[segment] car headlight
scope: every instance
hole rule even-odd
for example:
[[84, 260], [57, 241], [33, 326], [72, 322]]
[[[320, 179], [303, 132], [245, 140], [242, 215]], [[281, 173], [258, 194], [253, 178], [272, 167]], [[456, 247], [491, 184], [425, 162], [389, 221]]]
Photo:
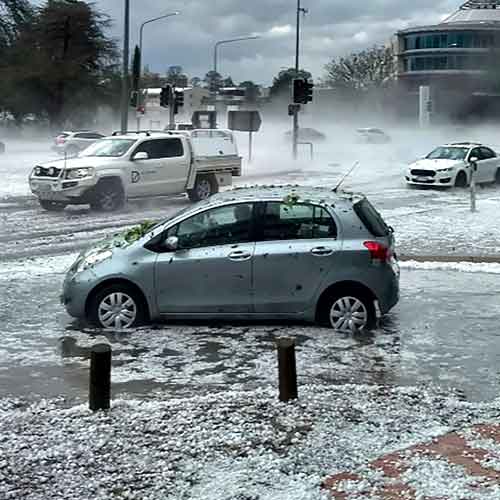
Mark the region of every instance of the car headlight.
[[437, 172], [450, 172], [454, 170], [454, 168], [452, 167], [448, 167], [450, 168], [445, 168], [437, 169]]
[[94, 173], [94, 168], [92, 167], [83, 167], [85, 168], [81, 168], [71, 169], [67, 170], [65, 178], [68, 179], [78, 179], [92, 176]]
[[93, 253], [89, 254], [80, 260], [76, 266], [75, 273], [79, 273], [111, 257], [114, 253], [110, 250], [104, 250]]

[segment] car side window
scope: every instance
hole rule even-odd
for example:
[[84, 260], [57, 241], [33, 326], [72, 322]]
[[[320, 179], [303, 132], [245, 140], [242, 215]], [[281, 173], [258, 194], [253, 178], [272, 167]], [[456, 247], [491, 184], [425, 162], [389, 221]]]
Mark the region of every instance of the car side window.
[[178, 249], [189, 249], [240, 243], [249, 242], [251, 239], [251, 232], [253, 213], [253, 204], [243, 203], [216, 208], [203, 212], [181, 222], [168, 230], [165, 237], [176, 236], [178, 239]]
[[490, 159], [496, 157], [496, 154], [489, 148], [486, 147], [482, 147], [480, 148], [482, 159]]
[[477, 160], [481, 160], [483, 159], [479, 148], [475, 148], [473, 149], [472, 149], [469, 155], [469, 160], [473, 157], [475, 157], [479, 159]]
[[309, 204], [295, 204], [291, 205], [277, 202], [267, 202], [265, 208], [264, 215], [262, 219], [262, 228], [261, 232], [262, 240], [267, 241], [301, 239], [306, 239], [337, 238], [337, 227], [331, 215], [322, 207]]
[[146, 152], [149, 159], [159, 159], [164, 158], [179, 157], [184, 155], [183, 145], [181, 140], [178, 138], [173, 138], [171, 139], [159, 139], [142, 142], [137, 148], [134, 154], [141, 152]]

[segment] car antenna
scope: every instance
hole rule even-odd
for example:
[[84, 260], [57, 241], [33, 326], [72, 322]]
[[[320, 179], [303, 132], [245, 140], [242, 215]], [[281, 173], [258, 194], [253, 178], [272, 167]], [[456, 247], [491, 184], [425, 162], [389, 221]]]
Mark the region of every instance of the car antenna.
[[359, 164], [359, 161], [356, 161], [348, 172], [344, 175], [336, 186], [333, 190], [333, 192], [337, 192], [344, 181], [354, 170]]

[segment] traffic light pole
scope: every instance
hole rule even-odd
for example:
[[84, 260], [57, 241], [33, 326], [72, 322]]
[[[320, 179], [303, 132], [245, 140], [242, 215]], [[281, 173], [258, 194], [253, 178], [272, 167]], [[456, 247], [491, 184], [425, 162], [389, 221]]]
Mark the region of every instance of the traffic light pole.
[[[301, 4], [301, 0], [297, 0], [297, 7], [296, 30], [296, 46], [295, 69], [295, 77], [298, 78], [299, 76], [299, 53], [300, 31], [300, 22]], [[299, 126], [299, 111], [297, 107], [295, 107], [293, 117], [293, 130], [292, 134], [293, 138], [293, 159], [296, 160], [297, 158], [297, 149]]]
[[170, 88], [169, 99], [169, 129], [174, 131], [175, 127], [175, 89], [172, 85]]
[[125, 0], [124, 30], [123, 60], [122, 78], [121, 111], [121, 132], [126, 133], [128, 129], [128, 112], [130, 95], [129, 94], [129, 43], [130, 21], [130, 0]]

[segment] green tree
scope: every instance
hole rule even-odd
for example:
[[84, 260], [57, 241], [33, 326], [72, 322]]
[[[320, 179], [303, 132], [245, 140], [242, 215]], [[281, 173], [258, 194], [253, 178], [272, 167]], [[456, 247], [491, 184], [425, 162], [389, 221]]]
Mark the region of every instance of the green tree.
[[[21, 28], [19, 35], [10, 52], [10, 66], [7, 79], [12, 94], [19, 94], [21, 88], [26, 98], [26, 102], [37, 103], [31, 112], [47, 116], [52, 127], [60, 127], [67, 118], [74, 120], [77, 114], [95, 110], [107, 93], [104, 83], [108, 74], [116, 70], [117, 54], [114, 41], [106, 37], [105, 32], [110, 26], [109, 18], [98, 12], [90, 5], [82, 1], [51, 0], [39, 8], [36, 15]], [[19, 101], [16, 95], [11, 95], [10, 107], [14, 109]]]
[[394, 54], [391, 48], [387, 47], [374, 46], [374, 47], [347, 56], [334, 59], [325, 66], [326, 73], [323, 79], [324, 84], [334, 88], [357, 90], [367, 90], [375, 88], [379, 88], [394, 80], [396, 71]]
[[20, 29], [33, 15], [33, 10], [28, 0], [0, 0], [0, 49], [5, 47], [13, 43]]
[[189, 79], [187, 75], [183, 73], [183, 68], [180, 66], [170, 66], [167, 71], [166, 75], [166, 79], [168, 83], [169, 83], [175, 87], [180, 87], [184, 88], [188, 86]]
[[251, 103], [255, 103], [257, 101], [261, 94], [260, 87], [252, 81], [245, 81], [240, 83], [239, 87], [245, 88], [246, 92], [246, 93], [245, 97], [247, 102]]
[[139, 82], [141, 71], [141, 56], [139, 47], [136, 44], [134, 52], [132, 63], [132, 83], [131, 87], [133, 91], [139, 91]]
[[217, 91], [223, 86], [223, 80], [222, 75], [221, 75], [217, 72], [210, 70], [205, 76], [204, 80], [203, 80], [207, 88], [212, 92]]
[[270, 93], [271, 97], [275, 97], [279, 96], [288, 95], [290, 92], [292, 81], [295, 78], [300, 78], [309, 79], [312, 77], [311, 73], [302, 69], [300, 69], [297, 75], [294, 68], [282, 69], [277, 76], [273, 80], [273, 85], [271, 86]]

